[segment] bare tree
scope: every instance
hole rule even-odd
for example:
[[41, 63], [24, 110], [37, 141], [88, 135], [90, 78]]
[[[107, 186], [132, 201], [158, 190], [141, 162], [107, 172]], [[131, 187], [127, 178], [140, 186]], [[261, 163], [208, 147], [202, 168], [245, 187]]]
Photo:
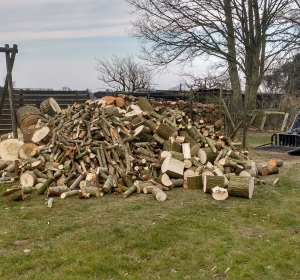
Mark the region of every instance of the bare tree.
[[241, 78], [245, 85], [246, 99], [252, 103], [248, 105], [254, 106], [258, 89], [262, 81], [265, 72], [273, 62], [287, 55], [292, 49], [299, 48], [299, 21], [300, 9], [298, 1], [292, 0], [173, 0], [126, 0], [132, 7], [137, 18], [133, 23], [131, 34], [139, 40], [142, 50], [142, 58], [158, 66], [167, 65], [172, 62], [187, 63], [193, 62], [196, 57], [205, 56], [214, 56], [226, 62], [231, 85], [239, 102], [241, 102]]
[[134, 56], [128, 54], [127, 57], [120, 58], [115, 55], [113, 55], [110, 62], [104, 58], [103, 60], [96, 59], [97, 62], [96, 69], [98, 72], [98, 79], [103, 82], [108, 86], [115, 90], [132, 92], [138, 89], [150, 89], [152, 81], [152, 71], [141, 63], [136, 62]]

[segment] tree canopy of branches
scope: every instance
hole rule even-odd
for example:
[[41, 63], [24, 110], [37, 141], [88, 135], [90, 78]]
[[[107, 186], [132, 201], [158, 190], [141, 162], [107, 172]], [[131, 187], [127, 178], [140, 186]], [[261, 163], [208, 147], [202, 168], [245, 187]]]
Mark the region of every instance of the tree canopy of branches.
[[151, 70], [141, 63], [136, 62], [134, 56], [128, 54], [127, 57], [120, 58], [115, 55], [113, 55], [110, 62], [104, 58], [103, 60], [96, 59], [97, 62], [96, 69], [98, 72], [98, 79], [103, 82], [108, 86], [113, 89], [119, 91], [126, 91], [130, 92], [134, 91], [138, 89], [149, 89], [151, 85], [153, 75]]
[[193, 62], [195, 58], [206, 56], [214, 56], [224, 61], [228, 70], [231, 86], [241, 103], [241, 85], [245, 85], [246, 100], [253, 103], [248, 105], [254, 106], [258, 89], [263, 79], [265, 72], [273, 62], [287, 55], [292, 49], [299, 48], [299, 22], [300, 8], [297, 1], [293, 0], [174, 0], [126, 0], [132, 7], [132, 12], [136, 14], [137, 18], [133, 23], [131, 34], [139, 40], [142, 52], [142, 58], [158, 66], [167, 65], [172, 62], [187, 63]]
[[271, 71], [271, 73], [265, 76], [264, 81], [264, 86], [271, 92], [276, 93], [280, 92], [285, 93], [289, 95], [293, 95], [300, 96], [300, 52], [294, 56], [292, 60], [282, 64], [282, 65], [277, 67]]

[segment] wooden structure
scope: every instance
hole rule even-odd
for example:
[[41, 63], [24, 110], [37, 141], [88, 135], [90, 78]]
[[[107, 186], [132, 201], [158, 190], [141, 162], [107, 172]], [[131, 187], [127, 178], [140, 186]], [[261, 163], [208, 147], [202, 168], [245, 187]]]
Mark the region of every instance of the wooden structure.
[[[35, 107], [40, 108], [40, 104], [45, 100], [51, 97], [57, 102], [61, 109], [67, 109], [68, 105], [72, 105], [75, 103], [84, 103], [89, 97], [89, 93], [87, 90], [83, 91], [64, 91], [60, 90], [58, 91], [43, 89], [14, 89], [12, 94], [13, 98], [14, 105], [15, 111], [24, 106], [30, 105]], [[8, 99], [4, 97], [4, 90], [0, 89], [0, 100], [4, 100], [2, 107], [2, 114], [0, 114], [0, 134], [10, 133], [12, 130], [12, 125], [11, 112], [9, 103]]]
[[13, 135], [14, 138], [17, 138], [17, 128], [15, 110], [13, 94], [12, 72], [14, 62], [16, 54], [17, 52], [18, 54], [18, 49], [16, 44], [13, 45], [13, 48], [9, 48], [9, 44], [5, 44], [5, 47], [0, 48], [0, 52], [4, 52], [6, 56], [6, 61], [7, 73], [5, 81], [5, 83], [0, 103], [0, 117], [2, 114], [2, 112], [7, 93], [9, 94], [9, 104], [11, 120]]

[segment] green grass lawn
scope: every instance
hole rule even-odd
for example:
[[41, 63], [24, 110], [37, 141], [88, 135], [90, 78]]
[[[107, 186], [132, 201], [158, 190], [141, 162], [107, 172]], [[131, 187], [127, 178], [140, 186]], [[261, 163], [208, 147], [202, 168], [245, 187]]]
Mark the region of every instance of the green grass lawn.
[[[0, 224], [0, 246], [1, 260], [0, 279], [160, 279], [300, 279], [300, 268], [298, 264], [300, 256], [300, 186], [295, 175], [298, 169], [297, 163], [288, 167], [283, 166], [280, 171], [280, 184], [274, 187], [271, 183], [277, 175], [268, 176], [266, 185], [257, 185], [251, 200], [230, 196], [226, 201], [216, 201], [208, 194], [204, 194], [202, 190], [191, 190], [179, 188], [167, 192], [168, 198], [165, 202], [157, 202], [151, 195], [139, 194], [125, 199], [116, 194], [109, 194], [101, 198], [93, 198], [80, 200], [76, 197], [70, 197], [63, 200], [55, 197], [54, 208], [48, 208], [45, 204], [47, 197], [28, 195], [23, 202], [7, 202], [0, 198], [1, 219]], [[1, 192], [8, 186], [0, 186]]]

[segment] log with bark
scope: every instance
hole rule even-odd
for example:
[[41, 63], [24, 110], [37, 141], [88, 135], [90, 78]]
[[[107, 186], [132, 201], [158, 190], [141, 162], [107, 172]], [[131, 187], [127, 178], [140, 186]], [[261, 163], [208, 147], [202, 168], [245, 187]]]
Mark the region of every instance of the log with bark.
[[236, 196], [240, 197], [247, 198], [251, 199], [253, 195], [254, 189], [254, 179], [253, 177], [249, 177], [231, 176], [228, 185], [228, 194], [231, 196]]

